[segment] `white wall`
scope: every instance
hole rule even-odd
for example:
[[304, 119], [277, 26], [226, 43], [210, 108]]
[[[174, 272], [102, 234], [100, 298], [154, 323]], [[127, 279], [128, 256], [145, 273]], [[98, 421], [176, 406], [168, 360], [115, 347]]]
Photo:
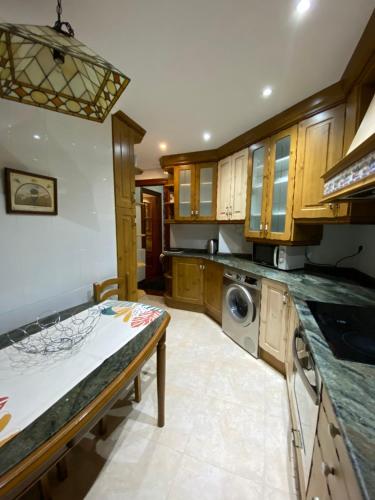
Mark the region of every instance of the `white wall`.
[[[111, 128], [110, 117], [103, 125], [80, 119], [0, 99], [0, 177], [5, 166], [52, 176], [58, 178], [58, 216], [36, 216], [6, 214], [3, 183], [0, 184], [0, 333], [4, 332], [33, 320], [44, 313], [63, 309], [86, 301], [91, 295], [92, 283], [117, 274], [112, 161]], [[40, 134], [40, 140], [33, 139], [33, 134]]]
[[252, 250], [252, 242], [247, 241], [244, 236], [244, 228], [243, 224], [221, 224], [219, 227], [219, 253], [230, 253], [247, 254], [251, 254]]
[[375, 277], [375, 225], [324, 225], [323, 237], [320, 245], [308, 247], [308, 257], [314, 262], [324, 264], [334, 264], [343, 257], [355, 253], [359, 245], [363, 245], [363, 250], [358, 256], [345, 260], [338, 265], [341, 267], [353, 267], [365, 273]]
[[218, 238], [218, 224], [172, 224], [170, 227], [170, 246], [174, 248], [203, 249], [207, 248], [207, 239]]

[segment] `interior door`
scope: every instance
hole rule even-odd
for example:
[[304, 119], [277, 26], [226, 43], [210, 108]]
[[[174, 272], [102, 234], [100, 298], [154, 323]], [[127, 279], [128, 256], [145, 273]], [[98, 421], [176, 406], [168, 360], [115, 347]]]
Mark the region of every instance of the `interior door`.
[[232, 181], [230, 203], [230, 220], [244, 220], [246, 213], [246, 191], [245, 187], [247, 183], [248, 157], [248, 147], [232, 156]]
[[195, 209], [194, 214], [196, 219], [201, 220], [215, 220], [216, 216], [217, 177], [217, 163], [203, 163], [195, 166], [196, 187], [195, 188]]
[[228, 157], [221, 160], [218, 165], [218, 178], [217, 201], [217, 220], [229, 220], [229, 210], [231, 194], [232, 176], [232, 157]]
[[292, 218], [294, 187], [296, 150], [297, 142], [297, 125], [271, 137], [270, 153], [269, 178], [267, 212], [266, 223], [264, 228], [267, 239], [276, 240], [291, 240]]
[[183, 166], [175, 167], [175, 173], [174, 177], [175, 181], [175, 220], [192, 220], [195, 216], [195, 207], [194, 202], [195, 188], [194, 165]]
[[342, 158], [343, 151], [345, 108], [344, 104], [318, 114], [300, 123], [298, 129], [297, 170], [295, 189], [294, 218], [301, 219], [318, 219], [322, 218], [329, 219], [348, 214], [348, 203], [340, 203], [339, 213], [336, 204], [321, 204], [324, 180], [320, 177]]
[[143, 248], [145, 248], [146, 274], [146, 279], [151, 279], [162, 275], [162, 269], [160, 261], [160, 255], [162, 251], [162, 229], [161, 206], [161, 194], [148, 189], [143, 188], [141, 189], [142, 213], [142, 220]]
[[267, 182], [267, 170], [269, 151], [269, 140], [252, 145], [249, 149], [249, 167], [247, 189], [248, 197], [247, 202], [245, 228], [245, 237], [259, 238], [264, 237], [264, 230], [266, 213], [268, 180]]

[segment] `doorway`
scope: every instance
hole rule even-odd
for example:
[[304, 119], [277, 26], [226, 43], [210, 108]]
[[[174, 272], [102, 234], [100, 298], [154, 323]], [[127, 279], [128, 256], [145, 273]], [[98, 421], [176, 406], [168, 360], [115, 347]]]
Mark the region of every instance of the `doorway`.
[[139, 282], [138, 287], [151, 294], [163, 294], [165, 287], [162, 266], [160, 260], [160, 255], [163, 249], [162, 220], [162, 188], [155, 186], [154, 190], [151, 186], [149, 188], [141, 187], [140, 196], [141, 200], [141, 226], [142, 248], [145, 254], [145, 278]]

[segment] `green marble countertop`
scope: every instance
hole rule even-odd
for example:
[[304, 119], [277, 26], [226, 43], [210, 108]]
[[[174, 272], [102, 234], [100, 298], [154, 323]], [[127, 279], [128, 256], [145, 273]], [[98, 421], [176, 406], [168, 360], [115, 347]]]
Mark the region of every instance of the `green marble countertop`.
[[[0, 448], [0, 477], [50, 438], [72, 419], [76, 415], [81, 411], [93, 400], [122, 372], [145, 346], [155, 333], [166, 317], [167, 313], [163, 312], [159, 317], [147, 326], [123, 347], [105, 361], [31, 424]], [[61, 315], [64, 319], [92, 306], [92, 301], [64, 311]], [[0, 349], [7, 347], [10, 343], [7, 335], [0, 335]]]
[[310, 300], [343, 304], [375, 306], [375, 290], [363, 287], [347, 281], [334, 278], [317, 276], [303, 271], [283, 271], [266, 267], [247, 260], [229, 255], [210, 255], [197, 252], [185, 252], [175, 257], [198, 257], [222, 264], [227, 267], [286, 284], [297, 309], [308, 343], [335, 412], [364, 498], [369, 500], [375, 497], [375, 366], [340, 360], [335, 358], [320, 330], [305, 301]]

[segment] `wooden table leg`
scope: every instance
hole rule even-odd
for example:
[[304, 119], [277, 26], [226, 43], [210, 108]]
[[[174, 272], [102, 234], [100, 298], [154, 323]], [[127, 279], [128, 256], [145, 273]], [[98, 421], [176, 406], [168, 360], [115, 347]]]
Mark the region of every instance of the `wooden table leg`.
[[40, 496], [41, 500], [52, 500], [52, 496], [51, 493], [47, 474], [46, 474], [39, 479], [39, 484]]
[[134, 382], [135, 400], [138, 404], [141, 400], [141, 381], [140, 374], [139, 374], [135, 377]]
[[158, 426], [163, 427], [165, 423], [165, 385], [166, 363], [166, 335], [165, 331], [157, 346], [157, 384], [158, 406]]

